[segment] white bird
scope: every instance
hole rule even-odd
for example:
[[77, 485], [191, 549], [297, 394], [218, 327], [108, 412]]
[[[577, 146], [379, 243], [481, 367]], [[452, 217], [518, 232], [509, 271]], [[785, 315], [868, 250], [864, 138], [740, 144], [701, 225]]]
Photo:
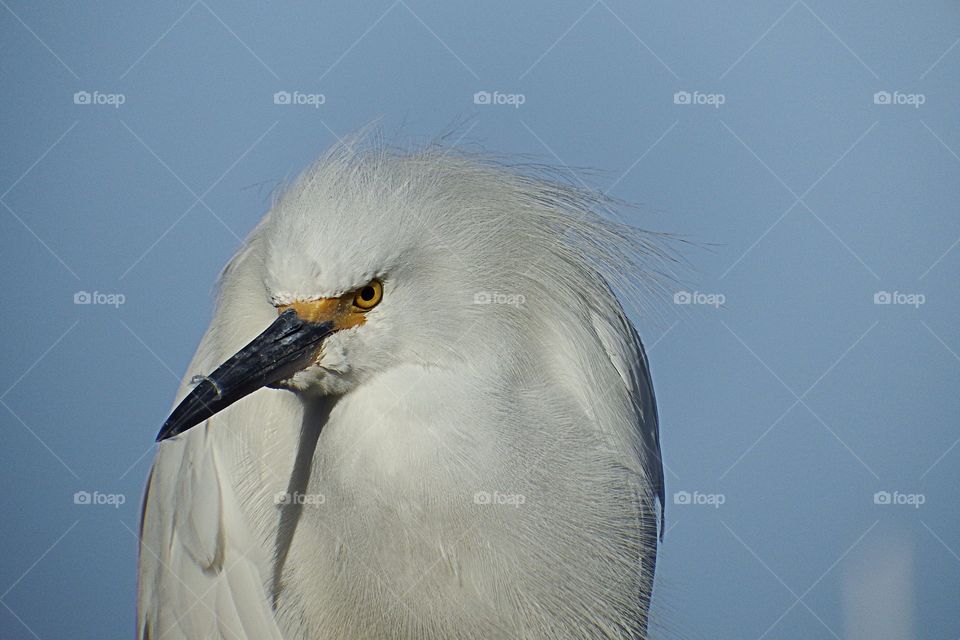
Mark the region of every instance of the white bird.
[[142, 511], [137, 634], [143, 639], [645, 638], [656, 556], [664, 490], [656, 405], [644, 348], [613, 291], [634, 299], [655, 288], [654, 264], [662, 255], [657, 237], [599, 216], [604, 198], [545, 176], [484, 159], [430, 148], [406, 154], [354, 141], [335, 147], [287, 189], [222, 273], [215, 314], [178, 392], [178, 405], [162, 429]]

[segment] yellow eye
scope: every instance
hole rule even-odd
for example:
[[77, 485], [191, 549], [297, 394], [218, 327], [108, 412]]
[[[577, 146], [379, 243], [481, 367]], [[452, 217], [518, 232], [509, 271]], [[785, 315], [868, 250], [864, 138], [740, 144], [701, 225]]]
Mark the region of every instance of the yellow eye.
[[354, 306], [364, 311], [370, 310], [379, 304], [383, 296], [383, 284], [378, 280], [372, 280], [370, 283], [357, 290], [353, 302]]

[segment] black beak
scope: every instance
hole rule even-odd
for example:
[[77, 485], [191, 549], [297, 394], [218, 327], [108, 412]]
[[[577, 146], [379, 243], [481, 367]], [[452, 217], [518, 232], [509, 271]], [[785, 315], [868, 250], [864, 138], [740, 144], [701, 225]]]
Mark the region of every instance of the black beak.
[[315, 356], [323, 339], [335, 330], [333, 322], [313, 323], [301, 320], [293, 309], [287, 309], [268, 328], [199, 383], [182, 401], [167, 419], [156, 438], [157, 443], [182, 433], [224, 409], [245, 396], [265, 386], [276, 384], [308, 366]]

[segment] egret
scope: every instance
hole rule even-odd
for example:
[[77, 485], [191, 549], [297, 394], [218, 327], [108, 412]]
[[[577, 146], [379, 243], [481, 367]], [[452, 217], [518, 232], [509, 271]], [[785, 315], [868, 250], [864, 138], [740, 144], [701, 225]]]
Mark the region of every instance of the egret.
[[401, 152], [356, 140], [335, 146], [284, 191], [222, 272], [213, 317], [180, 387], [175, 408], [161, 430], [143, 505], [139, 561], [138, 634], [142, 639], [646, 638], [658, 542], [662, 538], [664, 486], [656, 405], [647, 356], [621, 302], [642, 305], [657, 293], [662, 245], [657, 235], [628, 227], [606, 215], [607, 199], [537, 169], [436, 147]]

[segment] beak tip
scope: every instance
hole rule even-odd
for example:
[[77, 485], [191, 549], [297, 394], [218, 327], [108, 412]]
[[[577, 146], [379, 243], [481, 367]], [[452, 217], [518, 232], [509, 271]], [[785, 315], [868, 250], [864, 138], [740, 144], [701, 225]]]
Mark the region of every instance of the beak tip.
[[164, 424], [158, 433], [156, 437], [155, 442], [160, 443], [179, 434], [173, 429], [173, 425], [169, 421], [164, 423]]

